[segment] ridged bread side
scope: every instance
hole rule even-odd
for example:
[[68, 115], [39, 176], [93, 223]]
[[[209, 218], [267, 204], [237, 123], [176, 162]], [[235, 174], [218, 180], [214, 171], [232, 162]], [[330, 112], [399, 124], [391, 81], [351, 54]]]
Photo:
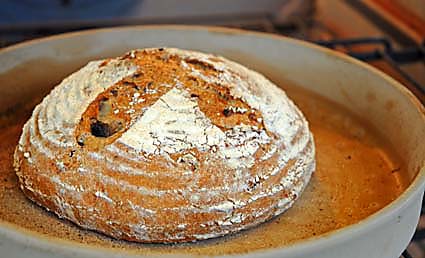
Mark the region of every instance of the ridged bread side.
[[[166, 48], [136, 50], [118, 58], [92, 62], [64, 80], [35, 108], [31, 117], [25, 125], [15, 153], [15, 167], [22, 189], [26, 195], [40, 205], [85, 228], [96, 230], [116, 238], [142, 242], [185, 242], [217, 237], [254, 226], [282, 213], [292, 205], [302, 192], [315, 168], [313, 137], [304, 116], [284, 92], [260, 74], [225, 58], [192, 51]], [[142, 104], [163, 89], [163, 93], [151, 105], [137, 109], [129, 109], [134, 116], [116, 139], [102, 147], [95, 149], [79, 144], [75, 132], [85, 115], [90, 105], [114, 85], [125, 92], [125, 81], [154, 69], [160, 74], [161, 62], [172, 62], [178, 76], [164, 70], [164, 78], [171, 79], [172, 83], [135, 84], [140, 91], [128, 96], [130, 105]], [[241, 116], [260, 113], [251, 123], [240, 122], [228, 127], [232, 115], [238, 121], [245, 121]], [[208, 94], [228, 94], [215, 103], [198, 92]], [[211, 117], [211, 110], [220, 105], [226, 105], [226, 110]], [[201, 86], [188, 86], [188, 81], [194, 80]], [[145, 63], [150, 58], [156, 61]]]

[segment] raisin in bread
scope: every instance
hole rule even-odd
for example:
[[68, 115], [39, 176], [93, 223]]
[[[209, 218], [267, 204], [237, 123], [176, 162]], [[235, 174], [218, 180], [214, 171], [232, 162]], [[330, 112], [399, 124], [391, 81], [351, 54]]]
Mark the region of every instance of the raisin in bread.
[[24, 127], [15, 154], [15, 168], [23, 192], [33, 201], [58, 215], [88, 229], [99, 231], [115, 238], [141, 242], [182, 242], [213, 238], [254, 226], [286, 211], [301, 194], [315, 168], [313, 137], [302, 114], [284, 92], [261, 75], [225, 58], [197, 52], [168, 48], [133, 50], [122, 57], [92, 62], [62, 81], [34, 110], [31, 117]]

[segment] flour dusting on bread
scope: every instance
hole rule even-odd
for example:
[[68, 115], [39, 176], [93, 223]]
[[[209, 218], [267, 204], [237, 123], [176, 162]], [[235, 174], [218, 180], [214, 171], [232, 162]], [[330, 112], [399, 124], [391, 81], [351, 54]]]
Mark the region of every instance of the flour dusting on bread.
[[217, 237], [255, 226], [287, 210], [301, 194], [315, 168], [313, 137], [304, 116], [284, 92], [260, 74], [222, 57], [191, 51], [169, 48], [151, 48], [132, 51], [121, 57], [92, 62], [62, 81], [34, 110], [32, 116], [25, 125], [15, 155], [15, 168], [23, 192], [36, 203], [85, 228], [99, 231], [116, 238], [142, 242], [185, 242]]

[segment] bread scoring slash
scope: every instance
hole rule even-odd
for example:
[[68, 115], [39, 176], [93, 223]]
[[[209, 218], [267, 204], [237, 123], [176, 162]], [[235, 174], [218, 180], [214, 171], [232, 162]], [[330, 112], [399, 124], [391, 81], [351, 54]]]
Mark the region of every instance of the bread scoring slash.
[[24, 126], [15, 154], [15, 168], [22, 190], [30, 199], [61, 217], [69, 220], [84, 228], [95, 230], [118, 239], [142, 242], [187, 242], [217, 237], [255, 226], [287, 210], [301, 194], [315, 169], [313, 137], [304, 116], [284, 92], [263, 76], [241, 65], [219, 56], [171, 48], [152, 48], [132, 51], [121, 57], [92, 62], [62, 81], [34, 110], [32, 116]]

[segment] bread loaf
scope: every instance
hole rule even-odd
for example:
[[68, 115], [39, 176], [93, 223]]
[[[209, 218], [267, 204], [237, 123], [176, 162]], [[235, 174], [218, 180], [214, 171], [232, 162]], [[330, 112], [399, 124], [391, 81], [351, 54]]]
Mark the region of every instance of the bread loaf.
[[184, 242], [212, 238], [249, 228], [280, 214], [291, 206], [302, 192], [315, 168], [313, 137], [302, 114], [284, 92], [261, 75], [223, 57], [172, 48], [151, 48], [132, 51], [121, 57], [92, 62], [65, 79], [35, 108], [31, 117], [25, 125], [15, 152], [15, 168], [22, 190], [30, 199], [61, 217], [69, 220], [84, 228], [95, 230], [118, 239], [142, 242]]

